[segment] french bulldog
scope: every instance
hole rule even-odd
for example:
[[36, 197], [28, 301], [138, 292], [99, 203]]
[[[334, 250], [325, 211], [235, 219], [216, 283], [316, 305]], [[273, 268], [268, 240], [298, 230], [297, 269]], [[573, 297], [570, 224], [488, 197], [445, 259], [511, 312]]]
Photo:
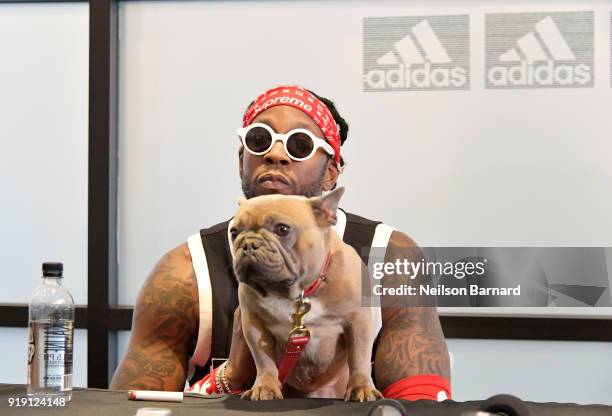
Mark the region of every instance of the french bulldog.
[[[336, 222], [337, 207], [345, 188], [339, 188], [324, 196], [309, 198], [301, 196], [267, 195], [241, 201], [230, 231], [234, 254], [233, 268], [239, 283], [238, 292], [244, 336], [255, 362], [257, 374], [253, 387], [241, 397], [252, 400], [283, 399], [283, 391], [286, 396], [340, 398], [353, 401], [370, 401], [383, 398], [371, 379], [371, 358], [374, 339], [372, 309], [360, 305], [362, 272], [368, 273], [356, 251], [342, 241], [332, 227]], [[296, 302], [303, 290], [311, 285], [321, 273], [328, 252], [330, 257], [326, 277], [316, 291], [308, 299], [312, 308], [304, 316], [304, 323], [312, 336], [283, 387], [279, 381], [277, 364], [284, 354], [296, 307]]]

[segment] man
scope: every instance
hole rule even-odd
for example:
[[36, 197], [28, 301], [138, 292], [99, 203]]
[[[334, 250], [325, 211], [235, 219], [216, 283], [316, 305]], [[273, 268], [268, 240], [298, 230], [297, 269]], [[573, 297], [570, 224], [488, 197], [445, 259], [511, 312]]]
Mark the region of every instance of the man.
[[[111, 389], [183, 390], [187, 378], [191, 377], [191, 384], [200, 381], [195, 390], [203, 391], [203, 380], [208, 391], [218, 392], [218, 373], [205, 376], [212, 358], [229, 358], [223, 369], [227, 390], [237, 392], [251, 384], [255, 375], [255, 368], [241, 330], [236, 292], [237, 283], [231, 267], [232, 255], [228, 241], [229, 221], [202, 231], [165, 255], [157, 264], [141, 290], [135, 306], [132, 333], [128, 349], [113, 378]], [[242, 144], [239, 149], [239, 169], [244, 194], [248, 198], [271, 193], [315, 196], [334, 189], [343, 164], [339, 147], [347, 139], [348, 125], [338, 113], [332, 102], [298, 86], [281, 86], [262, 93], [249, 107], [243, 119]], [[387, 397], [440, 400], [450, 398], [450, 374], [448, 353], [435, 307], [407, 304], [397, 296], [384, 302], [379, 314], [378, 335], [374, 351], [374, 379], [377, 387]], [[387, 226], [347, 213], [339, 212], [340, 232], [346, 242], [352, 245], [367, 263], [368, 258], [361, 248], [386, 246], [385, 262], [416, 261], [421, 251], [408, 236]]]

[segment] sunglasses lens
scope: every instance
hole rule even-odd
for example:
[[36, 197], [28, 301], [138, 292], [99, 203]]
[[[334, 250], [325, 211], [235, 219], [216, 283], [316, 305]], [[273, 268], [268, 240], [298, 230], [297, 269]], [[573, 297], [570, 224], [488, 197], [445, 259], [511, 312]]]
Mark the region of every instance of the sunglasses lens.
[[287, 142], [287, 149], [290, 154], [294, 157], [299, 158], [304, 158], [308, 156], [312, 153], [314, 147], [314, 143], [310, 136], [304, 133], [293, 133], [289, 138]]
[[260, 153], [266, 151], [270, 147], [272, 140], [271, 133], [262, 127], [254, 127], [248, 131], [245, 137], [245, 143], [249, 151], [256, 153]]

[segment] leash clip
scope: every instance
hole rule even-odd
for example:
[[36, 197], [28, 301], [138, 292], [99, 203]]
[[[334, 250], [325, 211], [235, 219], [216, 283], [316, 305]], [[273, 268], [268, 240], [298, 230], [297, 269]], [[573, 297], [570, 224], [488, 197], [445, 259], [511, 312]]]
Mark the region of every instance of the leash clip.
[[311, 305], [307, 298], [304, 297], [304, 292], [302, 292], [296, 301], [295, 309], [295, 313], [292, 314], [293, 320], [293, 327], [289, 333], [288, 340], [290, 341], [295, 336], [303, 336], [310, 337], [310, 333], [304, 324], [303, 317], [311, 310]]

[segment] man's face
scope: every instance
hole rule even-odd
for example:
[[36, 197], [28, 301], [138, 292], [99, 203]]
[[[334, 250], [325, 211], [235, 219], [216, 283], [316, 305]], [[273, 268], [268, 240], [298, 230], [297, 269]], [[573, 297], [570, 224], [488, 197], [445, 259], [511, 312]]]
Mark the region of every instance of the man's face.
[[[334, 161], [320, 147], [311, 158], [303, 161], [294, 161], [286, 153], [282, 142], [277, 141], [266, 154], [255, 156], [241, 147], [239, 153], [240, 173], [243, 191], [246, 198], [275, 193], [290, 195], [316, 196], [321, 194], [322, 190], [332, 190], [338, 175], [338, 171]], [[288, 106], [275, 106], [262, 112], [254, 119], [252, 123], [265, 123], [278, 133], [284, 133], [297, 128], [304, 128], [310, 131], [318, 137], [324, 138], [323, 134], [314, 121], [307, 115], [298, 109]]]

